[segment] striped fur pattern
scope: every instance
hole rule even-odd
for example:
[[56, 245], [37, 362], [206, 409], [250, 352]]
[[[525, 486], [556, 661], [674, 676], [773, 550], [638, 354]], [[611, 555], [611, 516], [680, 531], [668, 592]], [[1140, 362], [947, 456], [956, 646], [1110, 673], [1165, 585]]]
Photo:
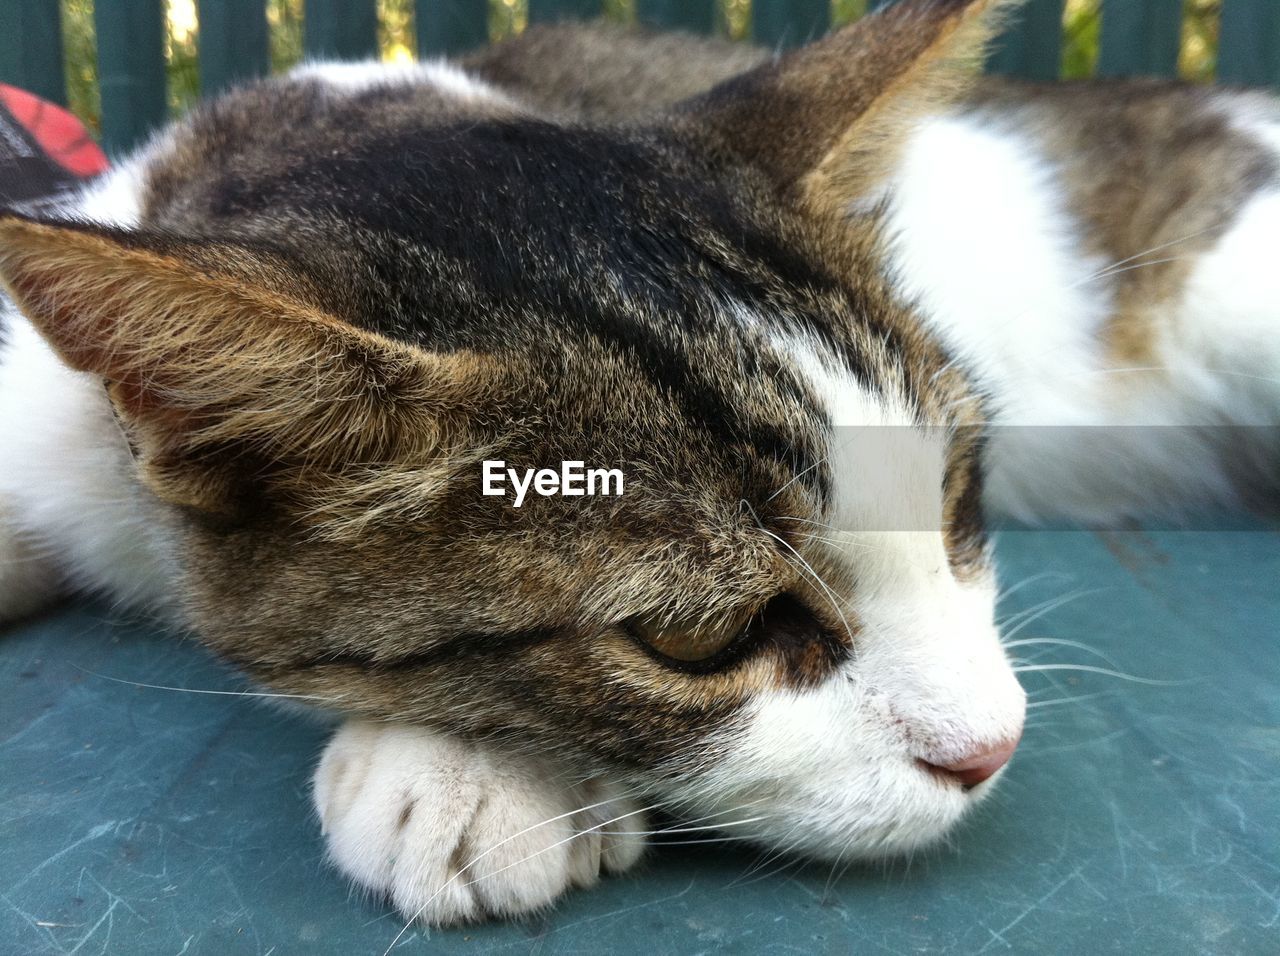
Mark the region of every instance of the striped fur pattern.
[[[1025, 702], [999, 642], [982, 503], [1032, 508], [1052, 498], [1030, 450], [1004, 447], [987, 426], [1015, 421], [1037, 394], [1013, 375], [1038, 375], [1038, 350], [1088, 337], [1080, 362], [1165, 347], [1141, 292], [1116, 293], [1116, 307], [1069, 295], [1079, 272], [1147, 240], [1065, 208], [1106, 209], [1080, 176], [1046, 173], [1089, 144], [1052, 134], [1087, 102], [974, 87], [969, 74], [1005, 3], [909, 0], [779, 61], [715, 43], [583, 29], [537, 30], [455, 67], [314, 64], [204, 104], [51, 222], [14, 214], [0, 219], [0, 270], [11, 297], [0, 360], [0, 620], [27, 613], [70, 589], [98, 589], [166, 615], [275, 692], [300, 695], [348, 715], [316, 774], [316, 801], [335, 863], [411, 917], [438, 924], [528, 912], [639, 859], [648, 810], [658, 805], [772, 847], [841, 859], [899, 853], [938, 839], [992, 788], [964, 774], [1017, 743]], [[1218, 280], [1212, 255], [1242, 229], [1246, 245], [1280, 220], [1249, 218], [1275, 171], [1243, 119], [1208, 146], [1256, 164], [1222, 199], [1241, 218], [1197, 245], [1204, 262], [1154, 284], [1165, 303]], [[537, 467], [573, 459], [623, 470], [627, 492], [611, 498], [530, 497], [521, 509], [479, 492], [482, 461]], [[1017, 304], [989, 293], [1022, 244], [1028, 265]], [[1269, 102], [1239, 99], [1241, 115], [1269, 130]], [[1188, 303], [1183, 339], [1204, 336]], [[1103, 494], [1081, 504], [1121, 514]], [[1016, 189], [1005, 204], [984, 183]]]

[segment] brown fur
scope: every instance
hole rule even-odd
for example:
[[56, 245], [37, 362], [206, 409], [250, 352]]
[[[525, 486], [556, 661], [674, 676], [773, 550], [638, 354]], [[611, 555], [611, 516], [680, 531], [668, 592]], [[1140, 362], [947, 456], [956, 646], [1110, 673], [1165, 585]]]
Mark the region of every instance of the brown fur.
[[756, 66], [767, 58], [764, 51], [746, 44], [673, 33], [662, 33], [602, 23], [533, 26], [514, 38], [464, 57], [459, 64], [468, 72], [501, 88], [519, 91], [520, 100], [550, 112], [579, 119], [632, 119], [649, 115]]
[[832, 191], [852, 199], [867, 182], [878, 181], [891, 166], [899, 141], [917, 117], [959, 97], [970, 84], [986, 44], [995, 31], [994, 13], [1011, 5], [1000, 0], [905, 0], [878, 17], [868, 18], [716, 88], [684, 107], [731, 152], [765, 171], [783, 191], [795, 190], [826, 204]]
[[[673, 115], [591, 132], [604, 160], [632, 163], [623, 196], [571, 179], [567, 202], [544, 211], [572, 228], [584, 203], [621, 238], [585, 232], [566, 263], [524, 235], [502, 235], [498, 262], [464, 261], [426, 246], [397, 215], [411, 197], [429, 220], [456, 170], [431, 151], [443, 129], [460, 150], [477, 133], [539, 137], [558, 119], [503, 105], [471, 116], [418, 91], [377, 90], [347, 101], [286, 81], [256, 86], [205, 107], [179, 128], [152, 172], [139, 231], [40, 225], [9, 217], [0, 226], [0, 270], [26, 313], [71, 365], [106, 378], [162, 523], [173, 528], [187, 622], [210, 646], [278, 690], [320, 697], [350, 713], [426, 723], [459, 735], [557, 754], [587, 772], [676, 772], [715, 757], [707, 732], [730, 727], [745, 702], [764, 689], [816, 684], [854, 650], [859, 622], [831, 598], [856, 593], [850, 567], [809, 533], [824, 518], [823, 467], [806, 477], [802, 453], [821, 465], [830, 431], [810, 386], [771, 350], [764, 332], [724, 323], [700, 295], [726, 276], [757, 299], [765, 319], [815, 332], [874, 387], [941, 428], [979, 421], [966, 378], [881, 274], [874, 221], [851, 229], [811, 196], [814, 172], [872, 109], [879, 130], [899, 113], [881, 98], [931, 102], [958, 89], [982, 39], [969, 14], [992, 3], [910, 3], [680, 106]], [[492, 457], [530, 468], [589, 454], [627, 474], [628, 494], [616, 499], [531, 498], [522, 509], [479, 494], [479, 461]], [[681, 622], [691, 635], [765, 605], [759, 632], [729, 665], [701, 670], [657, 659], [635, 629]], [[971, 573], [984, 556], [971, 508], [977, 476], [972, 448], [957, 446], [947, 490], [953, 566]], [[612, 259], [591, 257], [611, 242], [643, 264], [677, 246], [689, 272], [662, 275], [665, 285], [693, 290], [674, 307], [647, 285], [623, 285]], [[381, 146], [403, 141], [440, 163], [434, 190], [374, 205], [381, 174], [408, 166]], [[368, 197], [357, 222], [332, 212], [340, 192], [366, 166]], [[732, 68], [725, 64], [656, 78], [666, 97]], [[664, 188], [711, 180], [715, 202], [676, 208]], [[531, 263], [505, 299], [485, 298], [515, 256]], [[874, 179], [895, 143], [888, 134], [856, 159]], [[562, 123], [547, 150], [584, 135], [590, 124]], [[577, 110], [630, 111], [635, 103], [593, 98]], [[671, 383], [654, 363], [679, 359], [690, 371]], [[560, 281], [543, 299], [518, 297], [547, 276]], [[860, 175], [847, 168], [820, 178], [843, 190]], [[770, 616], [768, 604], [782, 594], [800, 611]], [[363, 168], [324, 166], [363, 149]], [[654, 360], [643, 349], [671, 345], [673, 358]], [[551, 104], [565, 81], [553, 79], [540, 95]], [[432, 283], [414, 297], [401, 291], [425, 275]], [[625, 198], [629, 220], [608, 219]]]

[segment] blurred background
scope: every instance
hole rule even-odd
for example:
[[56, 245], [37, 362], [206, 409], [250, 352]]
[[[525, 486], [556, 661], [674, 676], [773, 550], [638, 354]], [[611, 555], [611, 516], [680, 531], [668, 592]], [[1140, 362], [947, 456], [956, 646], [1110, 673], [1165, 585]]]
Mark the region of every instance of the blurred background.
[[[101, 101], [99, 88], [93, 0], [61, 0], [66, 91], [69, 106], [96, 134], [100, 129]], [[178, 113], [201, 95], [198, 65], [199, 29], [196, 0], [165, 0], [165, 55], [169, 111]], [[1185, 0], [1178, 73], [1189, 80], [1208, 81], [1214, 78], [1222, 0]], [[1102, 17], [1102, 0], [1067, 0], [1063, 16], [1063, 39], [1061, 49], [1061, 76], [1074, 78], [1094, 75], [1098, 66]], [[266, 0], [271, 71], [288, 68], [303, 56], [303, 0]], [[417, 55], [413, 0], [377, 0], [379, 56], [386, 61], [411, 60]], [[529, 20], [528, 0], [489, 0], [489, 38], [498, 39], [523, 31]], [[751, 0], [716, 0], [717, 32], [735, 39], [747, 39], [751, 32]], [[832, 23], [842, 24], [862, 15], [873, 0], [832, 0]], [[625, 23], [636, 20], [636, 0], [604, 0], [602, 6], [605, 17]]]

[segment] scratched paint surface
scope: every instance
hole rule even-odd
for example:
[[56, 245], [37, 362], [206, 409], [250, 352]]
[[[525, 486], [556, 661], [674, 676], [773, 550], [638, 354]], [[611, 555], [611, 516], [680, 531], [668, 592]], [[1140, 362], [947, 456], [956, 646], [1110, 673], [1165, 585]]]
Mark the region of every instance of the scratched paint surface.
[[[1087, 644], [1094, 652], [1058, 644], [1025, 644], [1015, 652], [1036, 664], [1086, 664], [1175, 684], [1139, 684], [1088, 671], [1023, 672], [1035, 706], [1022, 750], [1001, 789], [945, 848], [906, 865], [857, 869], [835, 879], [823, 868], [798, 869], [744, 850], [675, 845], [658, 850], [640, 873], [572, 897], [551, 915], [534, 923], [402, 936], [395, 952], [481, 953], [916, 952], [1264, 953], [1280, 949], [1280, 533], [1258, 532], [1112, 534], [1006, 532], [1000, 543], [1007, 584], [1019, 585], [1004, 602], [1016, 640], [1050, 638]], [[401, 927], [395, 916], [354, 894], [325, 866], [307, 795], [309, 773], [327, 732], [317, 719], [232, 697], [175, 693], [109, 680], [231, 691], [244, 684], [200, 650], [82, 605], [28, 624], [0, 638], [0, 953], [239, 954], [382, 953]]]

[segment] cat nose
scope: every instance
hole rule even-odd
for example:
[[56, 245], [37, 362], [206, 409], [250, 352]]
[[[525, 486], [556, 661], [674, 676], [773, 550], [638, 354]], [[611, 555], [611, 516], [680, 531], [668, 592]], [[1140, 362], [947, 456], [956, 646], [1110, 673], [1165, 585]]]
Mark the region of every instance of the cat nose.
[[985, 747], [954, 761], [943, 764], [936, 764], [926, 760], [919, 761], [925, 768], [937, 774], [957, 781], [966, 788], [973, 787], [991, 778], [1009, 761], [1017, 747], [1020, 739], [1020, 735], [989, 747]]

